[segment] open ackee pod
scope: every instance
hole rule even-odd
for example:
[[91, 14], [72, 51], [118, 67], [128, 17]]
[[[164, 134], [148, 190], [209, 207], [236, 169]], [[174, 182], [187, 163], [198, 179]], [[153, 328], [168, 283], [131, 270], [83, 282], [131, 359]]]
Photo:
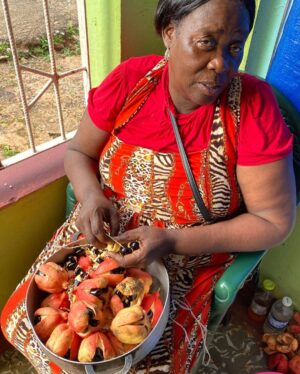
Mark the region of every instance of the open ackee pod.
[[[164, 306], [162, 313], [158, 321], [145, 340], [138, 345], [133, 349], [122, 355], [112, 359], [103, 361], [87, 362], [82, 362], [74, 361], [59, 356], [49, 350], [36, 334], [34, 327], [34, 312], [39, 308], [42, 301], [48, 294], [38, 288], [33, 276], [26, 295], [26, 310], [29, 321], [35, 337], [42, 350], [49, 359], [63, 369], [73, 374], [82, 373], [92, 374], [98, 371], [107, 374], [126, 374], [130, 370], [131, 366], [136, 364], [144, 358], [156, 345], [164, 332], [168, 319], [170, 303], [169, 286], [169, 278], [165, 267], [161, 261], [154, 261], [144, 269], [152, 275], [154, 283], [157, 283], [155, 288], [159, 288], [160, 296]], [[53, 254], [46, 262], [62, 263], [67, 256], [73, 253], [74, 249], [66, 247]]]

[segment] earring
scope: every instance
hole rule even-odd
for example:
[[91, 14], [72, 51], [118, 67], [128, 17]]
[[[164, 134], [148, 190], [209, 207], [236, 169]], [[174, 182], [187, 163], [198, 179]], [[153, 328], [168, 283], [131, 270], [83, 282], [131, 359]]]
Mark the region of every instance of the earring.
[[164, 55], [164, 58], [167, 62], [169, 59], [169, 55], [170, 53], [169, 48], [167, 48]]

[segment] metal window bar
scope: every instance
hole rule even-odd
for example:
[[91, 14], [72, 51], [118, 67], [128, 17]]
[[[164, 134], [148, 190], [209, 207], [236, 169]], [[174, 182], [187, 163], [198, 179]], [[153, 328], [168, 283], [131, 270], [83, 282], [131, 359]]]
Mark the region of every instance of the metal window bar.
[[[20, 94], [21, 102], [24, 115], [25, 124], [31, 150], [23, 152], [21, 156], [17, 155], [10, 159], [20, 160], [52, 146], [65, 141], [68, 137], [65, 132], [59, 86], [59, 80], [76, 73], [83, 72], [84, 88], [84, 95], [86, 100], [88, 91], [90, 87], [88, 54], [85, 4], [85, 1], [77, 0], [80, 35], [80, 42], [82, 49], [82, 67], [64, 72], [58, 73], [55, 59], [53, 38], [51, 28], [48, 0], [40, 0], [42, 1], [48, 44], [51, 72], [49, 73], [38, 69], [25, 66], [19, 63], [18, 54], [8, 4], [8, 0], [2, 0], [5, 22], [14, 65], [15, 72]], [[37, 149], [34, 139], [30, 117], [30, 110], [48, 89], [53, 83], [57, 111], [58, 120], [61, 136], [61, 140], [55, 142], [51, 141], [47, 143], [46, 147], [43, 145]], [[33, 98], [29, 104], [27, 101], [24, 84], [23, 82], [22, 71], [26, 71], [50, 78], [43, 87]], [[11, 164], [6, 160], [2, 160], [2, 167]]]

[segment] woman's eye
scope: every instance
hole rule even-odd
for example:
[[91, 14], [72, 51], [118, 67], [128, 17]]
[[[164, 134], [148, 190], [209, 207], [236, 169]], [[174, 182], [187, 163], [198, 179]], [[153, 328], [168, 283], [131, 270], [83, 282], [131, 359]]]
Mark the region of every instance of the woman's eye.
[[202, 46], [208, 48], [214, 48], [216, 45], [216, 41], [213, 39], [202, 39], [197, 42], [197, 43]]
[[243, 46], [239, 44], [235, 44], [230, 46], [230, 51], [232, 55], [239, 55], [243, 50]]

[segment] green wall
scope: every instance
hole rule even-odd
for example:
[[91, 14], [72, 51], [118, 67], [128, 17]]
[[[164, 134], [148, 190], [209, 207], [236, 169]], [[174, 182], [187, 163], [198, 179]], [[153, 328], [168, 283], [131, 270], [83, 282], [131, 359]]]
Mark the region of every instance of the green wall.
[[35, 192], [0, 210], [0, 285], [0, 310], [21, 279], [22, 279], [33, 262], [55, 231], [64, 220], [65, 212], [65, 195], [67, 179], [64, 177]]
[[[255, 29], [255, 27], [256, 19], [255, 17], [254, 25], [247, 39], [244, 49], [244, 54], [243, 59], [240, 65], [239, 69], [242, 71], [243, 71], [246, 69], [246, 65], [248, 57], [250, 46], [252, 41], [253, 33]], [[257, 17], [258, 10], [260, 5], [260, 0], [256, 0], [256, 17]]]
[[164, 54], [165, 49], [162, 40], [156, 33], [154, 26], [154, 16], [157, 4], [157, 0], [149, 0], [145, 1], [137, 0], [122, 0], [121, 5], [121, 59], [122, 61], [130, 57], [151, 54]]
[[271, 60], [283, 17], [285, 12], [286, 6], [288, 2], [287, 0], [260, 0], [260, 2], [255, 24], [255, 28], [253, 33], [249, 52], [245, 66], [245, 70], [251, 74], [253, 74], [265, 78], [267, 74]]
[[300, 242], [300, 208], [297, 209], [297, 222], [295, 228], [289, 238], [279, 246], [268, 251], [268, 252], [263, 259], [260, 268], [260, 279], [268, 278], [273, 279], [277, 286], [275, 292], [276, 297], [290, 296], [293, 299], [295, 308], [300, 311]]
[[87, 31], [88, 35], [89, 55], [91, 82], [92, 87], [97, 86], [110, 71], [119, 63], [120, 59], [120, 0], [86, 0]]

